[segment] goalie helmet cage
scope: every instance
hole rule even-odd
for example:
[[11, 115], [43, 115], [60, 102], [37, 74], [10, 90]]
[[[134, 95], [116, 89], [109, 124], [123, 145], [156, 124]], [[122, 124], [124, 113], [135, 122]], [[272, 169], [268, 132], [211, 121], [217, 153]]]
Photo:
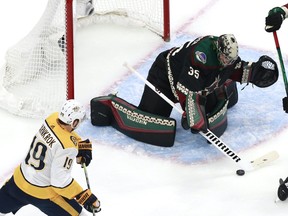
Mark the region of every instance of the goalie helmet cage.
[[74, 61], [73, 40], [76, 27], [84, 26], [88, 24], [106, 21], [111, 22], [117, 21], [118, 22], [129, 23], [144, 26], [162, 37], [166, 41], [170, 41], [169, 14], [169, 0], [93, 0], [94, 13], [88, 17], [77, 18], [75, 14], [77, 9], [76, 2], [81, 0], [48, 0], [46, 8], [42, 16], [30, 33], [6, 52], [5, 64], [1, 69], [0, 103], [0, 107], [20, 116], [33, 117], [37, 118], [46, 116], [52, 112], [59, 109], [64, 100], [74, 98]]

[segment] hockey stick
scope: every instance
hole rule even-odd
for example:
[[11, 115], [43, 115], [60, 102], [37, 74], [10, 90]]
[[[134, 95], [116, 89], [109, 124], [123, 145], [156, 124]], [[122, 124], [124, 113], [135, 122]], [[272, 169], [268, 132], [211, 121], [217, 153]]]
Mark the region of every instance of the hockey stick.
[[277, 51], [281, 68], [282, 72], [283, 79], [285, 87], [286, 95], [287, 96], [282, 99], [283, 105], [283, 109], [287, 114], [288, 112], [288, 85], [287, 78], [284, 65], [281, 51], [278, 38], [277, 33], [275, 30], [273, 33], [275, 44]]
[[[232, 160], [237, 164], [243, 169], [248, 170], [252, 170], [258, 168], [262, 166], [266, 163], [273, 160], [277, 159], [279, 156], [277, 152], [271, 152], [250, 162], [242, 160], [237, 154], [235, 151], [234, 151], [218, 137], [211, 131], [208, 129], [209, 130], [205, 133], [201, 131], [199, 133], [207, 140], [223, 153], [226, 156]], [[145, 82], [145, 84], [161, 97], [174, 108], [182, 115], [184, 111], [176, 106], [171, 100], [167, 97], [158, 89], [153, 85], [146, 79], [137, 71], [126, 63], [124, 63], [124, 66], [130, 70], [130, 71], [135, 73], [141, 80]]]
[[[88, 189], [91, 190], [90, 184], [88, 176], [87, 168], [85, 163], [83, 163], [81, 164], [84, 170], [86, 180], [87, 186]], [[94, 207], [92, 211], [93, 211], [92, 214], [93, 212], [93, 216], [97, 215], [95, 214], [95, 210]]]

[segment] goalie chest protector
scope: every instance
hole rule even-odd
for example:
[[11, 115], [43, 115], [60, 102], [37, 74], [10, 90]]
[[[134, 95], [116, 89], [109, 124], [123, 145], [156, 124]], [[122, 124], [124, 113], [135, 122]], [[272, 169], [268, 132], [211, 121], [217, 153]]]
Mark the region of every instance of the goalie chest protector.
[[173, 146], [175, 138], [176, 127], [176, 123], [175, 119], [152, 114], [142, 111], [138, 109], [133, 105], [120, 98], [115, 95], [110, 95], [106, 96], [102, 96], [93, 98], [90, 103], [91, 109], [91, 121], [92, 125], [97, 126], [111, 126], [122, 133], [136, 140], [153, 145], [158, 146], [165, 147], [169, 147]]

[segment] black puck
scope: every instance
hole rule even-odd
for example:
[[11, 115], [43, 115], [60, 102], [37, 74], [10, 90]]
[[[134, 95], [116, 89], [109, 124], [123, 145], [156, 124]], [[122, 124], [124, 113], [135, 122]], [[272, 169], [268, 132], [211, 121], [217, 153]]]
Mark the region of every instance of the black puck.
[[246, 172], [242, 169], [240, 169], [236, 171], [236, 174], [240, 176], [243, 176], [245, 173]]

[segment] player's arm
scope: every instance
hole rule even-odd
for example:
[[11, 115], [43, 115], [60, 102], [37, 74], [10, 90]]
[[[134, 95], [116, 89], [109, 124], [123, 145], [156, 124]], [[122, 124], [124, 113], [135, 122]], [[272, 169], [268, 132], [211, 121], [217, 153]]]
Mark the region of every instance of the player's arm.
[[271, 9], [268, 13], [268, 15], [265, 20], [265, 30], [268, 32], [273, 32], [279, 30], [281, 26], [284, 19], [288, 17], [288, 4], [287, 4], [280, 7], [275, 7]]
[[96, 196], [88, 189], [84, 190], [79, 184], [71, 175], [74, 160], [78, 152], [76, 148], [67, 148], [62, 150], [58, 150], [53, 161], [51, 168], [51, 184], [53, 187], [54, 191], [60, 195], [69, 199], [73, 199], [75, 198], [78, 203], [82, 205], [87, 210], [92, 212], [95, 208], [96, 212], [100, 211], [100, 203]]
[[73, 179], [71, 174], [73, 166], [74, 160], [77, 154], [77, 148], [68, 148], [64, 149], [58, 150], [54, 157], [54, 159], [51, 165], [51, 184], [56, 192], [56, 193], [69, 199], [73, 198], [81, 192], [83, 191], [83, 188], [79, 185], [77, 181]]

